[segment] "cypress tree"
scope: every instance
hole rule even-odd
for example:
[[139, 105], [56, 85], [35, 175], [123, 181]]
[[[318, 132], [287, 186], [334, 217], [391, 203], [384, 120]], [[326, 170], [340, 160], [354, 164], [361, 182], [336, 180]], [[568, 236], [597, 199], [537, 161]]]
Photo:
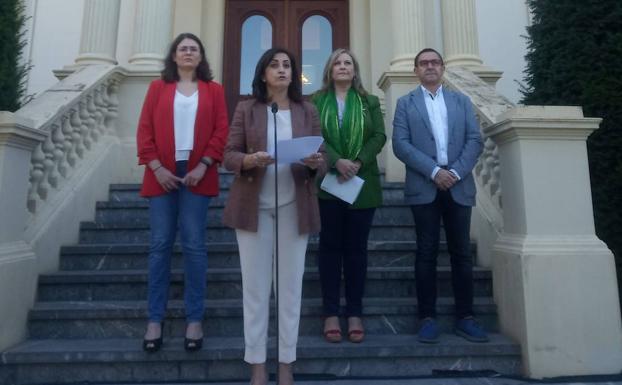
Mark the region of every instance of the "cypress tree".
[[24, 15], [24, 4], [19, 0], [0, 0], [0, 110], [14, 111], [18, 109], [26, 94], [26, 76], [29, 69], [29, 65], [20, 64], [22, 51], [26, 44], [24, 37], [24, 32], [23, 27], [26, 19]]
[[622, 79], [622, 0], [527, 0], [528, 5], [533, 15], [533, 23], [528, 29], [528, 49], [525, 81], [527, 86], [522, 89], [524, 103], [543, 105], [582, 105], [585, 116], [603, 118], [600, 128], [591, 134], [587, 142], [596, 232], [614, 253], [618, 262], [618, 282], [622, 282]]

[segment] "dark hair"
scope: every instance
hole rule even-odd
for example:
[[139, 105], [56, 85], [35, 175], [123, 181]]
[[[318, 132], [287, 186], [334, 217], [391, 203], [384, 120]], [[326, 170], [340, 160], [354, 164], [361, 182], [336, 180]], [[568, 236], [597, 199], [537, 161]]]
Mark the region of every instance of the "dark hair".
[[180, 33], [173, 41], [170, 45], [167, 56], [164, 62], [164, 68], [161, 72], [161, 78], [168, 83], [179, 81], [179, 76], [177, 66], [173, 59], [176, 53], [178, 45], [185, 39], [189, 39], [193, 40], [198, 44], [200, 51], [201, 59], [195, 71], [196, 78], [203, 81], [211, 81], [213, 78], [211, 70], [206, 58], [204, 46], [198, 37], [191, 33]]
[[350, 50], [343, 48], [339, 48], [332, 52], [327, 61], [324, 68], [320, 92], [324, 92], [334, 88], [334, 80], [332, 74], [333, 66], [340, 55], [345, 53], [351, 57], [354, 69], [354, 76], [351, 87], [361, 95], [368, 95], [361, 82], [360, 75], [360, 71], [358, 61], [354, 55]]
[[415, 67], [417, 67], [419, 57], [424, 53], [429, 52], [433, 52], [436, 54], [437, 54], [441, 61], [441, 64], [444, 65], [444, 61], [442, 55], [436, 50], [432, 48], [424, 48], [416, 55], [414, 61]]
[[288, 88], [288, 96], [290, 100], [298, 103], [302, 101], [302, 88], [299, 70], [294, 56], [287, 49], [275, 47], [268, 50], [260, 57], [256, 66], [254, 77], [252, 83], [252, 94], [254, 98], [263, 103], [268, 103], [267, 87], [264, 78], [265, 71], [276, 54], [283, 53], [288, 56], [291, 67], [291, 76], [292, 80]]

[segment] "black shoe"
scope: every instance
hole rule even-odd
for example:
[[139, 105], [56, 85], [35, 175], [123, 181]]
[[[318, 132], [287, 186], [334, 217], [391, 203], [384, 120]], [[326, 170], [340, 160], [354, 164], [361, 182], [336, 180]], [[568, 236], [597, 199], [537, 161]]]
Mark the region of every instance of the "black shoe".
[[157, 352], [161, 347], [163, 343], [163, 323], [161, 323], [161, 334], [159, 338], [153, 339], [148, 340], [146, 339], [143, 340], [143, 344], [142, 346], [144, 351], [150, 353]]
[[195, 339], [185, 338], [184, 341], [184, 349], [189, 352], [196, 351], [200, 350], [202, 348], [203, 338]]

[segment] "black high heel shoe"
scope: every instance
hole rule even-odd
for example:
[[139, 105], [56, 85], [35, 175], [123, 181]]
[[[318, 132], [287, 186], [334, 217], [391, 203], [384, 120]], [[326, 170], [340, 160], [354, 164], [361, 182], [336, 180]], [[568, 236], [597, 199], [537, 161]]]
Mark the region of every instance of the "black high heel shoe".
[[150, 353], [157, 352], [161, 347], [163, 343], [163, 323], [160, 323], [161, 327], [161, 330], [160, 337], [155, 339], [143, 339], [143, 344], [142, 346], [144, 351]]
[[185, 338], [184, 341], [184, 349], [189, 352], [197, 351], [201, 349], [202, 348], [203, 340], [203, 336], [202, 338], [196, 339]]

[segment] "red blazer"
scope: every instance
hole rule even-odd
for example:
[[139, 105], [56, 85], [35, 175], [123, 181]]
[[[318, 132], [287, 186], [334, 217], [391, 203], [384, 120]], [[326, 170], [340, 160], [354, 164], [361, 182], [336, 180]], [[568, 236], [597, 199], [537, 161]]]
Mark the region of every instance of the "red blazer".
[[[217, 164], [222, 161], [224, 148], [228, 134], [228, 118], [223, 89], [221, 85], [212, 81], [206, 82], [198, 80], [198, 87], [199, 98], [194, 131], [194, 144], [188, 162], [188, 171], [192, 170], [199, 162], [202, 157], [207, 156], [214, 160], [214, 164], [207, 169], [204, 178], [195, 186], [189, 188], [192, 192], [203, 195], [212, 196], [218, 195], [219, 190]], [[155, 159], [159, 159], [163, 166], [174, 173], [175, 167], [174, 111], [174, 99], [176, 88], [176, 83], [167, 83], [159, 79], [151, 82], [145, 98], [137, 130], [137, 145], [139, 164], [144, 165]], [[145, 197], [161, 195], [167, 193], [157, 181], [154, 174], [149, 167], [145, 167], [141, 196]]]

